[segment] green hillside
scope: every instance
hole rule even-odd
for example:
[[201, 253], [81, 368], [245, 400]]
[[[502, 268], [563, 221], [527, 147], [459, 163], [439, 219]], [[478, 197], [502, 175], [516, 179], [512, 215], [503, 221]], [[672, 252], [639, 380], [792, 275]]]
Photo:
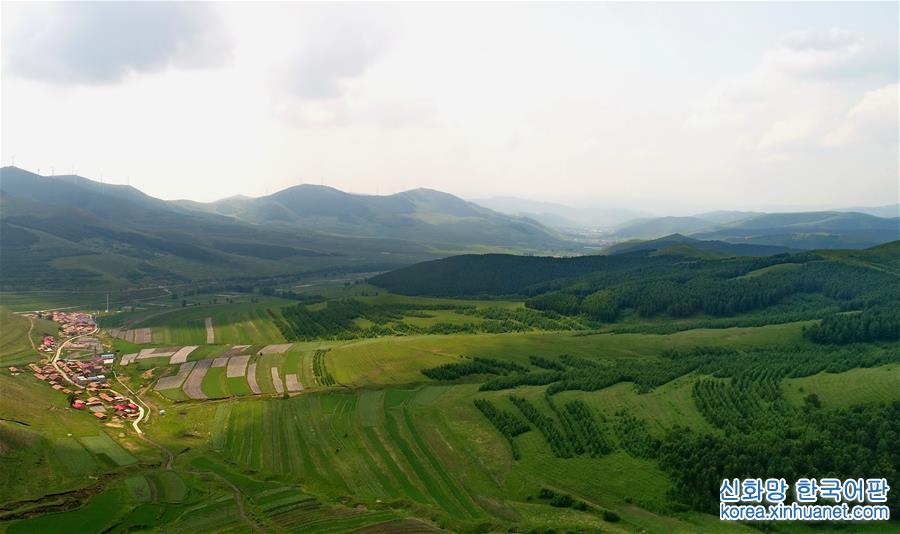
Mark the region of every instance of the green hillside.
[[895, 214], [887, 215], [889, 210], [884, 210], [884, 217], [852, 211], [766, 213], [721, 211], [702, 214], [690, 217], [663, 217], [635, 220], [620, 226], [612, 234], [617, 240], [643, 239], [657, 239], [672, 234], [683, 234], [695, 239], [707, 241], [723, 241], [739, 245], [763, 247], [777, 247], [793, 249], [846, 248], [860, 249], [900, 239], [900, 222]]
[[186, 202], [169, 202], [150, 197], [131, 187], [101, 184], [79, 176], [41, 176], [13, 167], [3, 167], [0, 183], [2, 290], [137, 286], [146, 283], [182, 284], [194, 281], [230, 279], [236, 280], [259, 279], [329, 272], [372, 272], [454, 253], [485, 250], [536, 251], [575, 250], [579, 248], [536, 222], [499, 214], [438, 191], [418, 190], [383, 197], [356, 195], [317, 186], [297, 186], [260, 199], [234, 198], [210, 205]]
[[[839, 312], [894, 306], [899, 298], [895, 260], [888, 252], [897, 248], [895, 243], [864, 251], [784, 254], [760, 258], [711, 258], [664, 249], [656, 252], [640, 251], [605, 257], [559, 258], [533, 258], [495, 255], [457, 257], [415, 265], [371, 278], [371, 283], [392, 291], [420, 295], [451, 296], [520, 295], [526, 297], [526, 308], [607, 324], [617, 324], [645, 331], [674, 330], [701, 327], [746, 326], [822, 318]], [[885, 323], [871, 339], [894, 338], [895, 315], [878, 312], [877, 321]], [[852, 317], [838, 316], [832, 322], [849, 327]], [[861, 323], [851, 328], [862, 331], [868, 323]]]
[[[579, 322], [569, 330], [532, 328], [526, 331], [393, 334], [374, 337], [370, 328], [387, 315], [389, 324], [429, 325], [454, 317], [490, 321], [491, 314], [532, 312], [559, 322], [559, 314], [524, 308], [521, 301], [402, 296], [362, 285], [310, 287], [325, 301], [305, 302], [255, 294], [209, 295], [150, 299], [134, 310], [103, 314], [101, 339], [122, 353], [157, 347], [169, 352], [185, 344], [200, 345], [187, 357], [190, 364], [208, 363], [195, 383], [206, 399], [191, 396], [187, 385], [156, 387], [180, 371], [167, 357], [149, 357], [115, 368], [117, 379], [139, 393], [151, 416], [141, 424], [150, 441], [139, 439], [129, 425], [106, 426], [83, 412], [65, 409], [65, 397], [27, 374], [0, 373], [0, 419], [0, 463], [32, 466], [27, 475], [9, 468], [0, 493], [0, 523], [10, 532], [56, 531], [64, 526], [85, 531], [110, 530], [325, 532], [361, 529], [378, 532], [574, 530], [616, 532], [741, 532], [750, 526], [720, 522], [715, 515], [718, 483], [727, 476], [798, 476], [814, 466], [824, 446], [859, 452], [842, 458], [835, 476], [876, 474], [896, 481], [896, 450], [862, 437], [897, 432], [896, 353], [888, 342], [821, 345], [805, 337], [806, 322], [735, 328], [691, 329], [671, 334], [613, 333]], [[632, 280], [648, 270], [677, 268], [685, 258], [627, 255], [589, 257], [544, 274], [565, 288], [586, 282], [584, 261]], [[346, 325], [336, 336], [326, 329], [304, 341], [286, 340], [269, 310], [284, 320], [299, 305], [321, 326]], [[792, 262], [767, 265], [754, 259], [708, 260], [710, 269], [732, 264], [733, 274], [758, 279], [803, 268], [802, 257], [791, 256]], [[891, 255], [875, 250], [831, 257], [831, 262], [888, 276], [876, 267]], [[137, 346], [109, 335], [124, 328], [150, 328], [152, 342]], [[341, 315], [318, 315], [333, 307], [362, 314], [345, 324]], [[19, 340], [26, 323], [14, 320], [4, 332]], [[227, 375], [230, 358], [246, 358], [237, 376]], [[525, 283], [533, 287], [541, 269], [524, 270]], [[216, 343], [207, 344], [205, 318], [210, 318]], [[653, 318], [629, 325], [652, 330]], [[303, 389], [279, 390], [295, 380]], [[890, 525], [871, 525], [872, 531], [890, 531]], [[814, 529], [793, 524], [790, 533]]]

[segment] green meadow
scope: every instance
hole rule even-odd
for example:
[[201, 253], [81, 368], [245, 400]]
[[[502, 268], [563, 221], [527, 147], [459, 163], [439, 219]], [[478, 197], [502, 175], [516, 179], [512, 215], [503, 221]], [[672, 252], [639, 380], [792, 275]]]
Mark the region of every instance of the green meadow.
[[[189, 306], [150, 306], [101, 319], [104, 327], [153, 328], [153, 344], [136, 345], [100, 334], [122, 354], [150, 347], [200, 346], [188, 358], [194, 362], [234, 353], [233, 345], [244, 345], [262, 395], [253, 395], [246, 376], [227, 377], [227, 367], [209, 367], [200, 385], [209, 400], [191, 400], [181, 388], [154, 390], [157, 379], [178, 372], [166, 357], [144, 359], [116, 369], [119, 377], [142, 394], [152, 415], [142, 426], [152, 442], [139, 439], [129, 425], [104, 424], [68, 407], [65, 398], [27, 375], [13, 376], [0, 371], [0, 388], [22, 402], [0, 401], [0, 524], [9, 532], [54, 532], [64, 528], [116, 532], [159, 530], [167, 532], [223, 531], [314, 532], [539, 531], [543, 529], [614, 532], [736, 532], [752, 530], [748, 525], [721, 523], [715, 515], [673, 502], [678, 482], [668, 464], [635, 448], [633, 432], [660, 443], [684, 431], [723, 436], [723, 431], [696, 398], [697, 384], [711, 377], [700, 369], [674, 375], [646, 388], [638, 376], [587, 390], [567, 389], [549, 395], [547, 383], [483, 390], [483, 384], [495, 375], [478, 373], [447, 380], [428, 378], [422, 370], [481, 361], [505, 362], [534, 374], [546, 371], [534, 362], [586, 362], [610, 370], [622, 365], [661, 366], [691, 351], [734, 351], [735, 365], [761, 351], [842, 354], [835, 348], [815, 346], [803, 337], [804, 322], [716, 329], [692, 329], [670, 334], [612, 333], [608, 329], [389, 336], [295, 342], [284, 353], [260, 353], [269, 344], [287, 343], [268, 313], [297, 302], [261, 296], [260, 302], [209, 303], [196, 296]], [[804, 410], [812, 393], [826, 410], [893, 402], [900, 397], [899, 363], [872, 363], [777, 378], [778, 388], [790, 410]], [[550, 427], [571, 433], [561, 408], [582, 402], [609, 448], [601, 454], [559, 455], [544, 430], [527, 421], [527, 430], [507, 439], [472, 402], [482, 398], [504, 413], [525, 418], [512, 396], [525, 400]], [[364, 286], [332, 287], [330, 298], [356, 297], [371, 303], [521, 308], [521, 302], [438, 299], [398, 296]], [[3, 337], [8, 355], [27, 361], [35, 356], [23, 348], [23, 318], [6, 313]], [[482, 318], [458, 314], [450, 307], [406, 315], [400, 320], [421, 326]], [[273, 368], [283, 384], [290, 373], [304, 386], [302, 392], [279, 395], [272, 378]], [[553, 506], [541, 492], [568, 496], [576, 506]], [[860, 362], [871, 354], [884, 354], [884, 345], [860, 345]], [[802, 525], [772, 525], [772, 532], [812, 531]], [[212, 317], [216, 343], [206, 344], [205, 317]]]

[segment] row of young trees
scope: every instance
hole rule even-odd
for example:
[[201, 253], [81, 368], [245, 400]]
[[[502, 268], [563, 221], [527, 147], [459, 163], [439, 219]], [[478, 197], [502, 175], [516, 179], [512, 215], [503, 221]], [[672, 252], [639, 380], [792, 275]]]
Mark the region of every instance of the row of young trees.
[[560, 427], [554, 419], [544, 414], [528, 400], [522, 397], [516, 396], [510, 396], [509, 399], [520, 411], [530, 423], [536, 427], [542, 434], [546, 440], [555, 456], [559, 458], [572, 458], [575, 454], [573, 445]]
[[845, 313], [832, 315], [825, 318], [819, 323], [808, 327], [804, 329], [804, 335], [809, 339], [817, 343], [830, 344], [841, 344], [876, 341], [900, 341], [900, 306], [895, 305], [865, 310], [859, 313]]
[[[382, 304], [367, 304], [355, 299], [328, 301], [323, 308], [312, 310], [304, 303], [283, 308], [279, 314], [269, 310], [269, 314], [286, 339], [294, 341], [318, 339], [349, 339], [395, 335], [427, 335], [474, 333], [505, 333], [544, 330], [566, 331], [586, 328], [584, 324], [574, 318], [524, 309], [509, 310], [493, 307], [478, 309], [472, 305], [388, 303]], [[478, 317], [484, 320], [461, 323], [440, 322], [425, 326], [419, 326], [405, 321], [405, 317], [434, 317], [428, 311], [451, 310], [460, 315]], [[353, 322], [357, 319], [365, 319], [373, 324], [362, 328]]]
[[351, 329], [356, 329], [353, 320], [361, 316], [367, 306], [361, 302], [353, 299], [337, 301], [328, 301], [322, 309], [311, 311], [305, 304], [299, 304], [282, 308], [280, 314], [269, 311], [270, 316], [286, 339], [293, 341], [317, 339], [321, 338], [332, 339]]
[[330, 372], [325, 362], [325, 356], [330, 349], [319, 349], [315, 351], [313, 359], [313, 371], [316, 379], [319, 385], [327, 386], [334, 385], [336, 382]]
[[[896, 445], [900, 439], [900, 401], [889, 404], [871, 404], [845, 409], [827, 410], [808, 403], [804, 414], [783, 418], [778, 426], [735, 432], [702, 432], [686, 429], [675, 429], [663, 440], [655, 457], [662, 467], [673, 479], [673, 498], [697, 510], [714, 513], [719, 505], [718, 488], [723, 478], [763, 478], [774, 477], [794, 481], [801, 477], [868, 478], [886, 478], [893, 488], [900, 482], [900, 449]], [[891, 490], [888, 494], [888, 504], [894, 517], [900, 512], [900, 493]]]
[[[672, 497], [678, 504], [713, 513], [718, 503], [718, 487], [723, 478], [774, 477], [795, 481], [798, 477], [887, 478], [892, 486], [900, 483], [900, 400], [889, 404], [871, 404], [844, 409], [825, 409], [815, 395], [808, 395], [800, 407], [785, 401], [780, 383], [786, 378], [812, 375], [822, 371], [843, 372], [850, 369], [900, 362], [900, 354], [893, 347], [856, 345], [824, 351], [800, 347], [768, 348], [740, 352], [718, 349], [670, 351], [662, 358], [674, 361], [692, 360], [691, 369], [699, 374], [713, 377], [696, 380], [691, 395], [699, 411], [715, 429], [703, 431], [675, 428], [661, 435], [651, 432], [645, 421], [624, 410], [616, 413], [607, 426], [606, 419], [593, 413], [583, 401], [575, 400], [558, 405], [547, 389], [545, 404], [515, 395], [508, 397], [528, 422], [539, 430], [555, 456], [567, 459], [581, 454], [602, 455], [617, 447], [634, 456], [656, 460], [673, 480]], [[529, 359], [540, 371], [510, 373], [503, 378], [524, 374], [559, 373], [554, 364], [564, 365], [563, 375], [616, 368], [584, 358], [569, 356], [556, 359], [538, 357]], [[895, 515], [900, 512], [900, 494], [891, 491], [888, 503]]]
[[505, 437], [509, 444], [512, 452], [513, 457], [516, 461], [521, 457], [517, 446], [513, 438], [531, 429], [528, 423], [513, 413], [499, 409], [487, 399], [478, 398], [474, 400], [474, 404], [499, 432]]
[[424, 369], [422, 372], [426, 377], [438, 380], [453, 380], [472, 375], [497, 374], [504, 374], [516, 371], [525, 371], [525, 368], [513, 362], [491, 358], [475, 357], [470, 360], [460, 363], [450, 363], [431, 368]]
[[[631, 382], [638, 393], [645, 393], [690, 372], [719, 377], [734, 378], [735, 382], [726, 386], [748, 391], [766, 401], [774, 401], [780, 394], [779, 385], [782, 378], [808, 376], [824, 371], [836, 374], [856, 367], [872, 367], [900, 361], [900, 353], [888, 347], [852, 345], [826, 352], [801, 346], [789, 346], [776, 349], [762, 348], [738, 352], [734, 349], [715, 347], [697, 347], [684, 351], [666, 351], [659, 358], [645, 359], [594, 360], [565, 354], [554, 359], [536, 356], [529, 358], [530, 368], [509, 361], [479, 358], [456, 364], [448, 364], [422, 370], [424, 376], [439, 380], [456, 380], [467, 376], [480, 375], [480, 391], [496, 391], [525, 386], [548, 385], [547, 392], [551, 396], [564, 391], [595, 391], [622, 382]], [[719, 386], [702, 384], [696, 387], [711, 389]]]

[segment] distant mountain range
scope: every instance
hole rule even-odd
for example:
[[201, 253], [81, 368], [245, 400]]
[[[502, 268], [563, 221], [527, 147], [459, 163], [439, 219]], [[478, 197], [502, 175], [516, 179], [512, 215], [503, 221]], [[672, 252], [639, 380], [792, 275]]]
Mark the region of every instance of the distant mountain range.
[[276, 276], [322, 271], [326, 272], [383, 270], [418, 261], [460, 253], [494, 251], [548, 253], [577, 250], [577, 246], [534, 220], [501, 214], [438, 191], [419, 189], [388, 196], [353, 195], [326, 186], [299, 185], [262, 198], [234, 197], [211, 203], [159, 200], [129, 186], [103, 184], [80, 176], [42, 176], [14, 167], [5, 167], [0, 170], [0, 267], [2, 288], [114, 286]]
[[652, 240], [637, 240], [621, 242], [611, 246], [603, 251], [608, 255], [615, 255], [631, 253], [641, 251], [649, 251], [660, 254], [709, 258], [744, 256], [767, 256], [797, 251], [787, 247], [736, 243], [714, 240], [701, 240], [687, 237], [678, 233]]
[[[420, 188], [387, 196], [358, 195], [323, 186], [299, 185], [259, 198], [236, 196], [210, 203], [159, 200], [129, 186], [104, 184], [79, 176], [42, 176], [14, 167], [0, 168], [0, 289], [119, 287], [231, 280], [288, 279], [313, 273], [362, 273], [387, 270], [425, 260], [466, 253], [499, 253], [576, 256], [592, 250], [590, 238], [552, 229], [531, 217], [504, 214], [443, 192]], [[645, 219], [620, 227], [612, 238], [624, 241], [603, 252], [608, 256], [643, 251], [702, 257], [758, 256], [808, 248], [860, 248], [898, 239], [900, 218], [881, 218], [859, 212], [823, 212], [768, 214], [748, 212], [713, 212], [696, 216]], [[564, 206], [532, 202], [531, 209], [561, 211], [560, 218], [567, 214]], [[515, 200], [503, 208], [527, 207]]]
[[530, 200], [516, 197], [505, 196], [479, 199], [471, 199], [474, 203], [505, 214], [528, 217], [536, 220], [547, 226], [559, 229], [588, 228], [594, 227], [607, 228], [646, 215], [636, 211], [621, 208], [607, 207], [577, 208], [555, 203]]
[[358, 237], [386, 237], [454, 248], [478, 246], [516, 248], [527, 250], [547, 250], [571, 246], [554, 231], [529, 218], [508, 216], [436, 190], [417, 189], [386, 196], [351, 194], [330, 187], [304, 184], [288, 188], [268, 196], [258, 198], [234, 197], [210, 203], [175, 201], [176, 205], [189, 210], [233, 217], [250, 223], [280, 227], [297, 227], [334, 234]]
[[[845, 211], [832, 211], [785, 213], [727, 212], [709, 213], [686, 217], [662, 217], [632, 221], [615, 229], [609, 238], [618, 240], [641, 239], [655, 239], [677, 233], [701, 240], [716, 240], [736, 244], [761, 245], [794, 249], [837, 248], [865, 248], [900, 239], [900, 217], [880, 217], [861, 212]], [[888, 212], [890, 207], [872, 208], [877, 212]]]
[[865, 248], [900, 238], [900, 204], [871, 207], [842, 208], [826, 211], [782, 213], [723, 210], [684, 216], [648, 217], [628, 210], [608, 208], [575, 208], [559, 204], [535, 201], [513, 197], [495, 197], [486, 199], [476, 199], [472, 201], [499, 212], [528, 217], [567, 234], [577, 234], [579, 230], [590, 228], [608, 229], [603, 237], [607, 241], [653, 240], [676, 234], [697, 239], [760, 246], [767, 246], [788, 250], [823, 248]]

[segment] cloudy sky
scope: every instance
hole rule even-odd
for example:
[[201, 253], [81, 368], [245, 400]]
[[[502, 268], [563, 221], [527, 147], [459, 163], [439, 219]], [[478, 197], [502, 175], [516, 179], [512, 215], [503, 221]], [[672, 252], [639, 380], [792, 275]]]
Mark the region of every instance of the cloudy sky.
[[898, 202], [898, 3], [375, 4], [115, 3], [16, 4], [2, 3], [2, 161], [46, 174], [72, 172], [113, 183], [128, 183], [158, 197], [212, 200], [235, 194], [262, 195], [298, 183], [320, 183], [355, 192], [385, 194], [416, 187], [431, 187], [467, 197], [510, 195], [543, 200], [621, 205], [664, 213], [717, 209], [877, 205]]

